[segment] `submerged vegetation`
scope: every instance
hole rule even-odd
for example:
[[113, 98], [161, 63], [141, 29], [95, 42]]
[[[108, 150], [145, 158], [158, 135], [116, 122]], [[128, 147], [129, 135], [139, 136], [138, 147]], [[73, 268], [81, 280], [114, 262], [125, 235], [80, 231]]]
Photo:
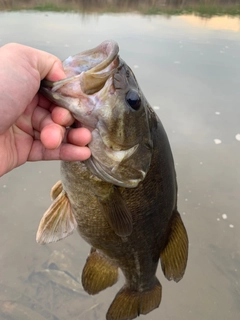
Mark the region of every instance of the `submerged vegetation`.
[[11, 0], [0, 0], [0, 10], [20, 10], [24, 9], [27, 10], [50, 11], [73, 11], [85, 13], [103, 13], [110, 12], [114, 13], [121, 12], [137, 12], [143, 14], [165, 14], [169, 15], [180, 14], [197, 14], [202, 16], [225, 15], [240, 15], [240, 0], [163, 0], [17, 0], [19, 1]]

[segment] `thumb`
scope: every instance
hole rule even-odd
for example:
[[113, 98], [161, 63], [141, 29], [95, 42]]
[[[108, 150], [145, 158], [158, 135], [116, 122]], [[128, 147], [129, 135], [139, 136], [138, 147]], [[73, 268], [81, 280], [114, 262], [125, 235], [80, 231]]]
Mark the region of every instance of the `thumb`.
[[47, 52], [39, 50], [36, 50], [35, 56], [36, 58], [36, 66], [35, 66], [39, 73], [41, 80], [45, 78], [51, 81], [57, 81], [62, 79], [66, 77], [65, 73], [64, 72], [61, 60], [55, 56]]

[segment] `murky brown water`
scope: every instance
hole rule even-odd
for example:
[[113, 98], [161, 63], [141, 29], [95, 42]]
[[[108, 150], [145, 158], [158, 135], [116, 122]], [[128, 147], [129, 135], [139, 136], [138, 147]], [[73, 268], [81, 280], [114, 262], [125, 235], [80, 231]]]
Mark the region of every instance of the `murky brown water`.
[[[235, 320], [239, 318], [240, 310], [240, 217], [239, 209], [240, 187], [240, 89], [240, 54], [239, 19], [226, 17], [204, 20], [191, 16], [183, 16], [167, 18], [160, 16], [151, 17], [134, 14], [123, 14], [81, 15], [72, 13], [2, 12], [0, 16], [0, 45], [9, 42], [18, 42], [51, 52], [63, 59], [70, 55], [95, 46], [105, 39], [113, 38], [119, 43], [121, 56], [132, 68], [148, 100], [155, 109], [166, 128], [172, 147], [177, 168], [179, 188], [179, 205], [190, 239], [190, 255], [185, 277], [177, 284], [166, 281], [159, 267], [158, 276], [163, 286], [163, 298], [160, 308], [139, 319], [218, 320]], [[27, 164], [2, 177], [0, 183], [0, 320], [36, 320], [51, 319], [55, 320], [104, 319], [108, 307], [122, 284], [122, 278], [116, 285], [93, 297], [85, 295], [78, 281], [90, 247], [76, 234], [58, 243], [40, 247], [35, 242], [35, 235], [40, 218], [50, 203], [49, 190], [59, 178], [59, 165], [56, 161]]]

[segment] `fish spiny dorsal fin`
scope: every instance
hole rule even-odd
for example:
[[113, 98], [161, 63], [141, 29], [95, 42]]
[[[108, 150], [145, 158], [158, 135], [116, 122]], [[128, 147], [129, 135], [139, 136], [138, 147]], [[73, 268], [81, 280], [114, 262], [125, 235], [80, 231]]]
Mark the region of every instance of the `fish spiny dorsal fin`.
[[[40, 222], [37, 233], [36, 238], [37, 243], [44, 244], [58, 241], [64, 238], [73, 233], [77, 226], [77, 223], [71, 209], [71, 206], [68, 197], [64, 190], [57, 196], [57, 197], [46, 212], [44, 214]], [[59, 190], [60, 186], [53, 191], [54, 195], [58, 192], [55, 190]], [[57, 186], [55, 185], [53, 189]]]
[[102, 212], [109, 224], [117, 235], [122, 236], [120, 237], [129, 236], [132, 232], [132, 216], [130, 212], [117, 187], [114, 187], [112, 192], [108, 197], [103, 200], [99, 200], [100, 206]]
[[157, 278], [155, 278], [155, 282], [152, 288], [148, 290], [141, 291], [134, 291], [126, 285], [119, 291], [110, 306], [106, 316], [106, 320], [128, 320], [133, 319], [142, 314], [146, 314], [150, 312], [159, 306], [161, 301], [162, 292], [162, 288]]
[[62, 182], [59, 180], [52, 188], [50, 193], [52, 201], [53, 200], [55, 200], [60, 194], [63, 190]]
[[170, 228], [170, 232], [168, 237], [166, 246], [160, 255], [162, 269], [166, 278], [169, 280], [173, 280], [177, 282], [180, 281], [184, 274], [186, 268], [188, 256], [188, 238], [187, 233], [179, 213], [175, 210], [172, 218]]
[[101, 254], [96, 251], [97, 250], [92, 248], [89, 256], [85, 264], [82, 274], [82, 284], [85, 291], [92, 295], [95, 294], [116, 283], [118, 279], [118, 268], [111, 261]]

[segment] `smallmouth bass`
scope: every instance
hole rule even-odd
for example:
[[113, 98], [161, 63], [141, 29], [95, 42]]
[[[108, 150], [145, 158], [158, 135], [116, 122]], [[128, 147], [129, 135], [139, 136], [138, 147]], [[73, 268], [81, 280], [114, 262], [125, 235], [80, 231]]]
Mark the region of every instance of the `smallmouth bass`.
[[162, 287], [155, 274], [160, 260], [164, 275], [169, 280], [179, 281], [183, 276], [186, 268], [188, 253], [188, 239], [186, 231], [177, 208], [177, 184], [174, 163], [168, 139], [162, 124], [144, 96], [132, 71], [118, 55], [119, 49], [116, 41], [105, 41], [97, 47], [66, 59], [63, 64], [67, 78], [56, 82], [42, 81], [40, 92], [53, 102], [69, 110], [76, 120], [75, 125], [85, 127], [92, 131], [92, 140], [89, 145], [92, 154], [90, 159], [83, 162], [61, 162], [61, 179], [52, 189], [53, 202], [41, 220], [37, 234], [37, 242], [43, 244], [57, 241], [64, 238], [77, 229], [82, 237], [90, 244], [91, 250], [82, 273], [82, 286], [90, 294], [96, 294], [117, 282], [119, 267], [125, 276], [125, 284], [115, 297], [106, 315], [106, 320], [122, 320], [133, 319], [141, 314], [146, 314], [159, 306], [162, 294]]

